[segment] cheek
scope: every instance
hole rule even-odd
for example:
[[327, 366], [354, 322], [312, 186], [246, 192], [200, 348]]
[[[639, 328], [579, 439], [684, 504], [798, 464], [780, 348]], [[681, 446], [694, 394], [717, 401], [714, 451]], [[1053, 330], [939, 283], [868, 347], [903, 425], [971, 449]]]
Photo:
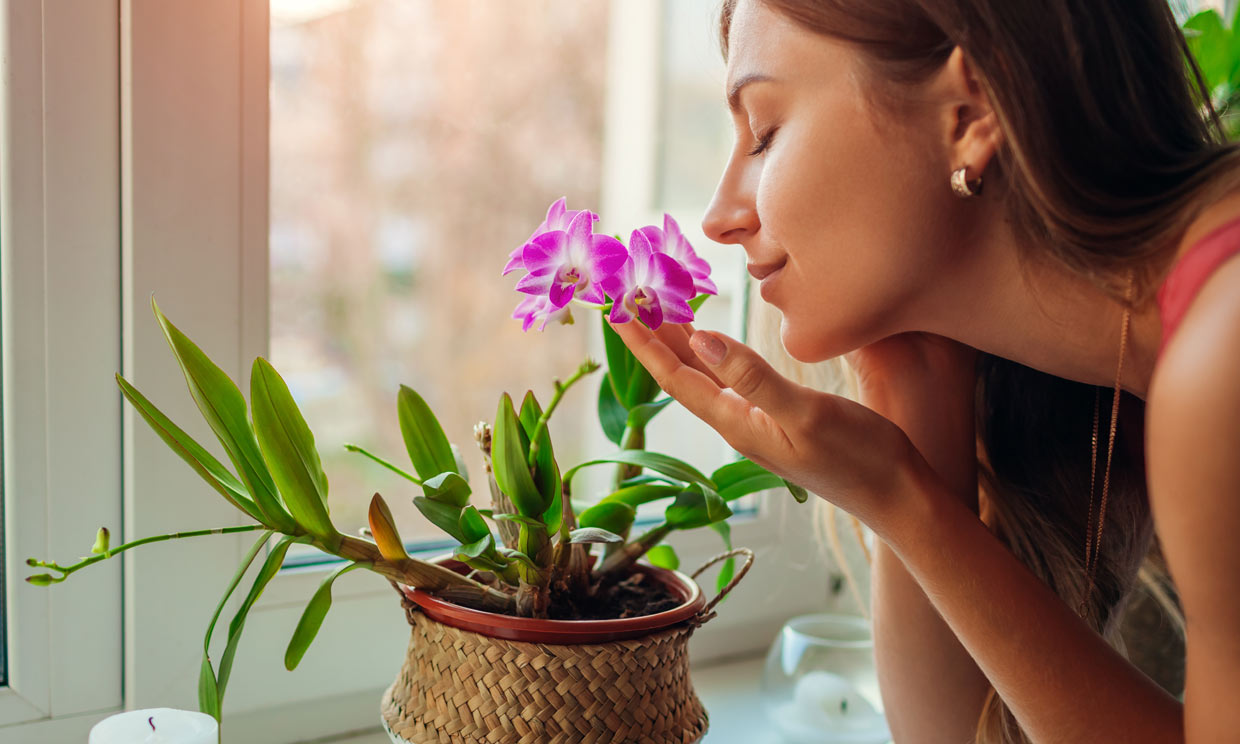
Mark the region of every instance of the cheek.
[[935, 231], [925, 207], [931, 200], [918, 180], [925, 169], [907, 144], [894, 143], [877, 132], [867, 114], [844, 102], [829, 103], [785, 126], [787, 135], [777, 151], [773, 148], [764, 165], [756, 202], [765, 238], [789, 255], [789, 266], [771, 301], [784, 313], [780, 335], [789, 354], [801, 361], [816, 361], [848, 351], [900, 330], [900, 312], [925, 285], [925, 277], [933, 274]]

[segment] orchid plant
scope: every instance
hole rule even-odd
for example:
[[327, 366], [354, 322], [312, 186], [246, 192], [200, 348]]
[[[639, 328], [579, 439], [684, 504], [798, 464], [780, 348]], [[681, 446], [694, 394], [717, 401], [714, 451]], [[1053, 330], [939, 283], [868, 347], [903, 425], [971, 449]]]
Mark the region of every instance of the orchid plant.
[[[485, 611], [546, 618], [604, 595], [629, 575], [639, 558], [667, 568], [677, 568], [676, 554], [663, 540], [676, 531], [711, 526], [730, 549], [729, 502], [760, 490], [785, 487], [801, 502], [807, 492], [743, 458], [705, 474], [680, 459], [644, 449], [646, 427], [673, 399], [657, 398], [660, 388], [606, 322], [602, 322], [608, 365], [596, 396], [600, 426], [619, 451], [560, 470], [547, 424], [569, 390], [601, 366], [589, 358], [565, 381], [556, 380], [546, 408], [528, 390], [518, 409], [507, 392], [501, 395], [494, 421], [475, 426], [475, 439], [484, 456], [489, 507], [472, 505], [473, 488], [456, 446], [449, 442], [434, 412], [414, 389], [402, 386], [397, 396], [397, 418], [413, 472], [358, 447], [344, 445], [410, 480], [421, 492], [412, 499], [421, 514], [460, 544], [452, 552], [469, 573], [409, 555], [384, 497], [375, 493], [368, 509], [369, 530], [357, 537], [339, 532], [328, 514], [328, 486], [312, 433], [278, 371], [261, 356], [253, 361], [248, 405], [236, 383], [164, 315], [152, 297], [152, 310], [182, 371], [192, 397], [234, 467], [232, 471], [174, 423], [121, 375], [115, 377], [122, 393], [164, 442], [219, 494], [254, 523], [153, 536], [111, 547], [107, 528], [100, 528], [90, 555], [70, 565], [30, 558], [27, 565], [48, 570], [25, 579], [42, 587], [58, 583], [79, 570], [143, 544], [210, 534], [260, 532], [226, 589], [206, 629], [199, 679], [199, 708], [219, 718], [238, 643], [249, 612], [278, 571], [291, 544], [307, 544], [344, 561], [322, 583], [309, 602], [285, 651], [285, 668], [294, 669], [314, 639], [332, 603], [331, 587], [338, 577], [360, 567], [455, 603]], [[632, 231], [627, 249], [618, 237], [594, 233], [598, 216], [587, 210], [568, 210], [560, 198], [528, 240], [511, 253], [502, 274], [525, 270], [515, 289], [526, 295], [513, 314], [525, 330], [551, 322], [572, 323], [571, 304], [609, 313], [611, 322], [642, 322], [651, 327], [687, 321], [715, 289], [708, 264], [697, 256], [673, 219]], [[572, 499], [572, 478], [582, 467], [615, 465], [611, 492], [592, 504]], [[214, 630], [230, 597], [269, 544], [245, 598], [230, 623], [217, 668], [210, 649]], [[666, 502], [661, 519], [633, 537], [639, 505]], [[731, 559], [717, 578], [721, 587], [731, 579]]]

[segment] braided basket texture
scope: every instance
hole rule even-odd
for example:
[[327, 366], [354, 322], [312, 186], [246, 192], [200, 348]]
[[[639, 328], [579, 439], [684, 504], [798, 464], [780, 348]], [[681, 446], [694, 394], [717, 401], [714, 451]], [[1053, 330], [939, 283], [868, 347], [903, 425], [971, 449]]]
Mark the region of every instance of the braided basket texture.
[[732, 582], [701, 615], [639, 638], [588, 644], [548, 644], [507, 640], [453, 627], [427, 617], [412, 602], [403, 601], [412, 631], [407, 653], [398, 677], [382, 697], [382, 721], [396, 744], [693, 744], [704, 736], [709, 718], [693, 688], [689, 672], [688, 641], [695, 629], [714, 616], [713, 605], [739, 580], [752, 561], [752, 552], [742, 548], [722, 556], [745, 553], [748, 560]]

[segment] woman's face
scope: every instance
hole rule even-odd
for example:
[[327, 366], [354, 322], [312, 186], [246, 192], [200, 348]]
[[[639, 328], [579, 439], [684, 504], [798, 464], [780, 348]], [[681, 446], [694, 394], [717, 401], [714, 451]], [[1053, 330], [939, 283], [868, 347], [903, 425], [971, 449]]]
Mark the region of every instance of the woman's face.
[[[758, 0], [738, 0], [730, 27], [727, 85], [732, 97], [736, 144], [703, 223], [706, 236], [718, 242], [742, 245], [753, 273], [782, 262], [784, 267], [761, 284], [761, 296], [782, 312], [781, 342], [792, 357], [808, 362], [830, 358], [897, 332], [913, 329], [936, 279], [952, 258], [954, 198], [949, 187], [950, 130], [941, 106], [909, 103], [897, 114], [866, 90], [859, 52], [842, 42], [805, 30]], [[907, 96], [919, 97], [918, 89], [905, 89]]]

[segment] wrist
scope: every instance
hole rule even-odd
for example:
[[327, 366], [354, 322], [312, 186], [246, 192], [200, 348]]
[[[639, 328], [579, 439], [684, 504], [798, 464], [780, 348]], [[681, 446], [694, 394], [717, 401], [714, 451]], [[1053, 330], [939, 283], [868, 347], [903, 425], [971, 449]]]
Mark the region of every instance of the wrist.
[[923, 539], [934, 519], [941, 518], [944, 513], [963, 507], [967, 513], [968, 507], [947, 486], [941, 477], [915, 449], [896, 469], [896, 487], [892, 498], [886, 500], [887, 508], [882, 517], [873, 528], [877, 536], [889, 544], [896, 553], [901, 555], [913, 540]]

